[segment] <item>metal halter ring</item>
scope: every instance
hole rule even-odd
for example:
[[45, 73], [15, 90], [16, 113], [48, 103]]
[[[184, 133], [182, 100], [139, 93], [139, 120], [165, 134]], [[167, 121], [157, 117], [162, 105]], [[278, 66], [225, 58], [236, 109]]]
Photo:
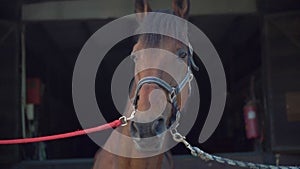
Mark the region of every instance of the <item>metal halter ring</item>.
[[175, 100], [177, 95], [176, 94], [176, 88], [173, 87], [172, 90], [173, 91], [169, 93], [169, 99], [172, 104], [174, 102], [174, 98]]
[[121, 122], [122, 123], [121, 126], [126, 126], [127, 125], [129, 120], [131, 120], [135, 117], [136, 111], [135, 109], [134, 109], [129, 117], [123, 116], [122, 115], [119, 119]]
[[125, 116], [121, 116], [119, 119], [121, 122], [122, 123], [121, 126], [126, 126], [128, 123], [127, 117]]

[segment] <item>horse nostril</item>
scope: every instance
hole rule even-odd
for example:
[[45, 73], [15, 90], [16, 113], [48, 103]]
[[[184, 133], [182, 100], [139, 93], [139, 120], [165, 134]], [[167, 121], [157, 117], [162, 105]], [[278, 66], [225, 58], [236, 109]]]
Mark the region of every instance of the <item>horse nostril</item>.
[[160, 135], [161, 134], [165, 131], [166, 131], [166, 126], [164, 118], [159, 118], [149, 123], [140, 123], [132, 121], [130, 125], [130, 132], [131, 138], [132, 136], [135, 141], [138, 141], [143, 138], [146, 138]]
[[153, 123], [152, 128], [152, 132], [154, 135], [158, 135], [163, 133], [166, 129], [166, 126], [164, 118], [158, 118], [160, 119], [156, 119]]
[[139, 139], [140, 138], [138, 130], [138, 126], [135, 124], [136, 123], [132, 121], [130, 127], [130, 132], [131, 136], [135, 138], [135, 139]]

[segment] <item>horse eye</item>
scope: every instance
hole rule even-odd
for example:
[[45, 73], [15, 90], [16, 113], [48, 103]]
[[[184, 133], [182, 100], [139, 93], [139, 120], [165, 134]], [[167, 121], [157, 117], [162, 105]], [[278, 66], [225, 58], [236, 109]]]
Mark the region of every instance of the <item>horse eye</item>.
[[179, 49], [177, 53], [178, 57], [182, 58], [183, 59], [188, 55], [186, 51], [183, 49]]

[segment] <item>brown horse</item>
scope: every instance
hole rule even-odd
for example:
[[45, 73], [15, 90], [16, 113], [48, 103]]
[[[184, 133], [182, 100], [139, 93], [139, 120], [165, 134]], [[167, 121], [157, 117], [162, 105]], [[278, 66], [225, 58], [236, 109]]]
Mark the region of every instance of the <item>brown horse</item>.
[[[159, 169], [163, 167], [164, 152], [159, 152], [165, 145], [166, 140], [164, 132], [174, 123], [173, 119], [176, 113], [175, 109], [180, 111], [184, 106], [189, 94], [189, 85], [184, 85], [174, 98], [170, 97], [170, 93], [156, 81], [154, 83], [150, 82], [141, 83], [142, 79], [147, 82], [147, 77], [155, 77], [162, 80], [170, 86], [178, 86], [178, 82], [188, 79], [185, 75], [191, 74], [188, 64], [189, 65], [193, 64], [189, 47], [178, 40], [163, 35], [155, 34], [141, 34], [138, 38], [137, 42], [134, 47], [132, 53], [132, 57], [135, 62], [135, 70], [136, 74], [131, 94], [133, 101], [134, 107], [129, 106], [125, 114], [128, 115], [136, 108], [135, 120], [130, 121], [126, 126], [116, 129], [117, 132], [113, 132], [106, 142], [106, 146], [122, 153], [126, 152], [126, 156], [117, 155], [105, 150], [98, 151], [95, 156], [95, 160], [93, 169]], [[135, 11], [140, 22], [140, 29], [147, 27], [148, 30], [157, 25], [147, 25], [143, 24], [143, 20], [147, 13], [152, 11], [147, 0], [135, 0]], [[189, 0], [172, 0], [172, 12], [167, 12], [183, 18], [187, 19], [190, 5]], [[159, 18], [163, 20], [159, 26], [166, 27], [180, 36], [187, 37], [187, 28], [183, 29], [178, 29], [174, 23], [170, 20]], [[176, 75], [177, 80], [169, 74], [163, 71], [166, 67], [172, 67]], [[129, 137], [133, 138], [132, 141], [126, 141], [119, 137], [116, 133], [121, 133]], [[173, 67], [175, 62], [183, 62], [185, 66]], [[154, 93], [159, 89], [164, 92], [164, 95]], [[167, 57], [168, 53], [174, 54], [177, 58]], [[151, 68], [143, 70], [144, 67], [149, 67], [149, 66], [162, 68], [158, 69]], [[163, 114], [155, 114], [155, 112], [163, 110]], [[142, 142], [142, 138], [152, 138]], [[160, 49], [168, 52], [162, 52], [153, 49]], [[149, 153], [155, 154], [151, 156], [144, 156]], [[166, 168], [173, 168], [172, 163]], [[166, 155], [167, 158], [170, 162], [170, 156]], [[136, 157], [141, 153], [141, 158]], [[134, 158], [129, 157], [128, 154], [133, 156]]]

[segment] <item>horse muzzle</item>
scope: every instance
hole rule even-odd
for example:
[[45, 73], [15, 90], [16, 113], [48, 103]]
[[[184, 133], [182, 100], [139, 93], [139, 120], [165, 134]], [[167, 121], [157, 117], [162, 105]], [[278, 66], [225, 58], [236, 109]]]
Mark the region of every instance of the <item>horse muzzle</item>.
[[132, 121], [130, 124], [130, 133], [137, 149], [137, 150], [142, 151], [157, 151], [161, 150], [163, 145], [165, 132], [167, 129], [166, 123], [164, 117], [160, 117], [149, 123], [140, 123]]

